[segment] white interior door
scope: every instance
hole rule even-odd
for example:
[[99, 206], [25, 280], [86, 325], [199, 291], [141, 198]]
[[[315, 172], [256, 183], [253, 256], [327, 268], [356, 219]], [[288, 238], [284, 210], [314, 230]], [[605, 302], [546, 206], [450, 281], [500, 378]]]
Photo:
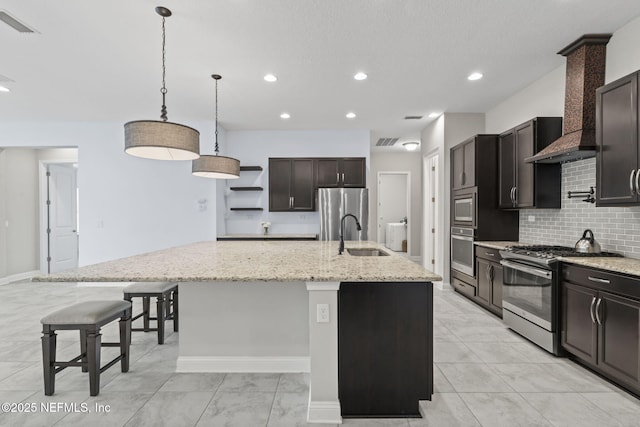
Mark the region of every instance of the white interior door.
[[398, 223], [406, 217], [408, 217], [408, 172], [378, 172], [378, 243], [386, 243], [386, 223]]
[[424, 158], [424, 228], [424, 249], [423, 266], [428, 269], [438, 274], [442, 275], [442, 258], [440, 249], [442, 232], [439, 225], [440, 215], [439, 217], [441, 198], [439, 194], [438, 172], [439, 164], [439, 154], [435, 154]]
[[48, 164], [48, 186], [49, 204], [48, 209], [49, 227], [49, 272], [53, 273], [64, 270], [78, 267], [77, 201], [77, 169], [74, 164], [64, 163], [62, 164]]

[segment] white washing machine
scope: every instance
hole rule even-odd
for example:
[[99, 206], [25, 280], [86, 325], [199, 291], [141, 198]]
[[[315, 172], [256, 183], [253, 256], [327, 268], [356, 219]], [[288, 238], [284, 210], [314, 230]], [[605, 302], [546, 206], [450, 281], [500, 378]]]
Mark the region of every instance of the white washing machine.
[[407, 239], [407, 232], [406, 227], [404, 223], [387, 223], [386, 228], [386, 241], [385, 246], [390, 249], [394, 251], [402, 251], [402, 242]]

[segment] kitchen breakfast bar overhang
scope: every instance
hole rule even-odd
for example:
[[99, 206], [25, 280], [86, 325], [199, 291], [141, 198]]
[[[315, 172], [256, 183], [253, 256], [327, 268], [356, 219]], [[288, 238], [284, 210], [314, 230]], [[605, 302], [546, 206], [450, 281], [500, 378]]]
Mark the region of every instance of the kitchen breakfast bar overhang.
[[[51, 282], [104, 282], [171, 281], [179, 282], [180, 319], [178, 372], [310, 372], [308, 422], [340, 424], [342, 417], [419, 417], [418, 400], [430, 400], [433, 389], [433, 306], [432, 282], [443, 279], [419, 265], [389, 251], [389, 256], [368, 256], [338, 255], [337, 242], [327, 241], [226, 241], [196, 243], [83, 267], [34, 279]], [[383, 248], [374, 242], [346, 242], [346, 248]]]

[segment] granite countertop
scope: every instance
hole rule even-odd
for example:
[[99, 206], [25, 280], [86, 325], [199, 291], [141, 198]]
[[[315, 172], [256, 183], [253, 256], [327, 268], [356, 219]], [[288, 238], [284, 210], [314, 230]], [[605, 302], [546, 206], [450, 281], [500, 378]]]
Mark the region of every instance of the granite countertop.
[[372, 257], [352, 256], [345, 250], [344, 255], [338, 255], [338, 241], [235, 241], [201, 242], [106, 262], [45, 276], [35, 277], [33, 281], [80, 282], [159, 281], [205, 282], [212, 281], [277, 281], [281, 282], [296, 281], [441, 281], [440, 276], [374, 242], [345, 241], [345, 248], [380, 248], [390, 256]]
[[313, 240], [318, 238], [317, 234], [266, 234], [253, 233], [255, 234], [247, 233], [240, 233], [236, 234], [230, 234], [219, 236], [218, 237], [219, 240], [231, 240], [235, 239], [237, 240], [241, 239], [252, 240], [308, 240]]
[[638, 259], [622, 257], [559, 257], [560, 261], [577, 265], [594, 268], [631, 275], [640, 276], [640, 260]]
[[519, 242], [513, 241], [474, 241], [475, 245], [480, 246], [486, 247], [499, 250], [502, 250], [509, 246], [511, 246], [524, 245], [524, 244]]

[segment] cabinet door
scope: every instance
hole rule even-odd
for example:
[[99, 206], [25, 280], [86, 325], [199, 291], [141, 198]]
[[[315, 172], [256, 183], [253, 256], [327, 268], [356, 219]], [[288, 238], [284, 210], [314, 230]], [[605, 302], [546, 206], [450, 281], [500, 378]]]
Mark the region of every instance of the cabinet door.
[[318, 188], [334, 188], [340, 186], [341, 178], [339, 167], [339, 159], [335, 158], [331, 159], [326, 159], [322, 158], [316, 160], [317, 179], [316, 184]]
[[313, 163], [313, 159], [291, 159], [291, 170], [291, 209], [298, 211], [302, 210], [306, 211], [310, 211], [314, 210], [315, 206], [314, 175]]
[[477, 298], [481, 300], [483, 303], [490, 304], [491, 298], [491, 282], [490, 271], [491, 263], [480, 258], [476, 258], [477, 286]]
[[593, 311], [597, 298], [597, 292], [588, 288], [565, 282], [562, 282], [562, 314], [561, 345], [569, 352], [594, 365], [596, 364], [597, 354], [597, 329], [596, 325], [593, 321]]
[[639, 201], [638, 190], [633, 188], [634, 175], [638, 173], [638, 140], [637, 121], [638, 117], [637, 82], [637, 73], [607, 85], [597, 90], [596, 104], [596, 142], [598, 147], [597, 154], [597, 165], [596, 169], [597, 177], [596, 193], [598, 206], [635, 204]]
[[463, 185], [465, 187], [472, 187], [476, 185], [475, 178], [475, 140], [463, 145], [464, 155]]
[[492, 263], [490, 273], [491, 279], [491, 305], [500, 309], [502, 309], [503, 282], [503, 268], [500, 264]]
[[291, 177], [291, 159], [269, 159], [269, 211], [287, 211], [291, 209], [290, 189]]
[[464, 146], [456, 146], [451, 151], [451, 167], [452, 173], [451, 180], [452, 190], [455, 190], [463, 188], [464, 166]]
[[534, 207], [534, 163], [526, 163], [524, 159], [534, 155], [534, 141], [535, 135], [534, 122], [531, 121], [519, 126], [515, 129], [516, 151], [516, 180], [515, 184], [516, 188], [514, 195], [517, 207]]
[[513, 191], [512, 191], [515, 186], [515, 135], [512, 131], [499, 136], [499, 208], [513, 208], [514, 206], [512, 198]]
[[346, 188], [362, 188], [366, 187], [366, 165], [365, 158], [344, 158], [342, 161], [342, 170], [341, 174], [342, 182], [342, 186]]
[[604, 292], [600, 292], [600, 298], [596, 307], [598, 311], [598, 318], [600, 325], [598, 347], [598, 364], [601, 369], [613, 377], [633, 385], [637, 388], [640, 384], [640, 353], [639, 349], [640, 325], [640, 302], [635, 300], [614, 295]]

